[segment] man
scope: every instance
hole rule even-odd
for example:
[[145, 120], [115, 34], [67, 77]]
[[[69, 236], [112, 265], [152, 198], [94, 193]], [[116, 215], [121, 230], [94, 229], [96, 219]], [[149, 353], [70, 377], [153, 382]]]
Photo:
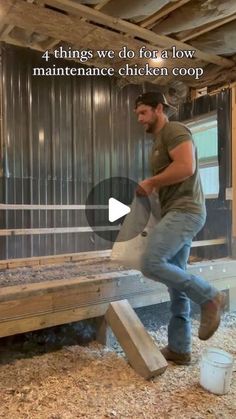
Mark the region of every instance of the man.
[[171, 107], [161, 92], [148, 92], [141, 95], [136, 99], [135, 110], [139, 121], [144, 127], [147, 133], [154, 134], [154, 139], [151, 160], [153, 176], [140, 182], [137, 194], [142, 195], [149, 195], [156, 189], [159, 193], [161, 209], [161, 220], [151, 233], [143, 261], [143, 275], [166, 284], [170, 294], [172, 316], [168, 328], [168, 346], [161, 351], [166, 358], [178, 364], [189, 364], [191, 360], [191, 338], [190, 299], [201, 306], [201, 317], [199, 331], [199, 339], [206, 340], [212, 336], [219, 326], [221, 313], [225, 305], [226, 296], [206, 282], [203, 278], [187, 273], [186, 270], [192, 239], [204, 225], [206, 216], [204, 197], [201, 184], [198, 166], [197, 154], [191, 133], [188, 128], [178, 122], [170, 122], [167, 115]]

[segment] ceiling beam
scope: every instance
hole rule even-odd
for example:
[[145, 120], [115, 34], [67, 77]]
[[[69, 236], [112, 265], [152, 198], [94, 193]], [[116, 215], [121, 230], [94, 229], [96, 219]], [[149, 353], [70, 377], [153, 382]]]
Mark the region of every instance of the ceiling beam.
[[101, 0], [99, 4], [95, 5], [94, 8], [96, 10], [100, 10], [107, 4], [112, 0]]
[[232, 15], [217, 21], [210, 23], [208, 23], [192, 31], [188, 32], [185, 36], [181, 37], [181, 41], [183, 42], [199, 37], [199, 36], [209, 32], [232, 21], [235, 20], [236, 20], [236, 13]]
[[[68, 12], [85, 18], [92, 22], [101, 24], [113, 29], [126, 33], [134, 37], [138, 37], [160, 48], [172, 48], [174, 44], [178, 49], [187, 50], [195, 49], [195, 57], [207, 62], [213, 63], [222, 67], [231, 67], [235, 65], [233, 61], [219, 56], [203, 52], [181, 41], [178, 41], [166, 36], [157, 34], [145, 28], [140, 27], [140, 26], [119, 18], [114, 18], [92, 8], [76, 3], [71, 0], [47, 0], [47, 4], [54, 6]], [[5, 0], [9, 2], [13, 0]]]
[[170, 13], [177, 9], [178, 9], [190, 1], [191, 0], [179, 0], [174, 3], [170, 3], [159, 10], [139, 23], [139, 26], [150, 29], [152, 27], [156, 24], [158, 20], [166, 16]]
[[3, 29], [0, 31], [0, 35], [2, 39], [3, 39], [10, 34], [10, 33], [14, 27], [14, 25], [4, 25]]

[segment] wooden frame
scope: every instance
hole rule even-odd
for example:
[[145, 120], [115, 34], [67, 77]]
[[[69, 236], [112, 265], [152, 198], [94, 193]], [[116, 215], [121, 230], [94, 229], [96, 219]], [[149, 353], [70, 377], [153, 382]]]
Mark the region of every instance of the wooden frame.
[[171, 2], [162, 8], [152, 15], [148, 17], [139, 23], [140, 26], [146, 28], [151, 29], [158, 21], [172, 12], [178, 9], [190, 1], [191, 0], [178, 0], [180, 1]]
[[236, 86], [233, 86], [231, 90], [232, 120], [231, 118], [232, 124], [232, 257], [236, 259], [236, 163], [235, 165], [236, 159]]
[[[110, 302], [126, 298], [133, 307], [141, 307], [160, 303], [170, 300], [166, 287], [144, 277], [137, 271], [127, 271], [113, 272], [97, 275], [85, 276], [64, 280], [55, 280], [29, 284], [24, 284], [5, 287], [0, 288], [0, 336], [7, 336], [80, 320], [104, 316]], [[235, 293], [235, 261], [222, 259], [218, 261], [209, 261], [188, 266], [189, 272], [204, 277], [209, 280], [219, 289], [229, 289], [232, 309], [236, 306], [233, 300]]]

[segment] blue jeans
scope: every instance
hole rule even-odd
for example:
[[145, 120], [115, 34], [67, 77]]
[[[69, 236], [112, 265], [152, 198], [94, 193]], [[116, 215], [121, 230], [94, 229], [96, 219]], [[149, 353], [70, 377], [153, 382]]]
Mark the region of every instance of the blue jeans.
[[164, 216], [151, 233], [149, 238], [142, 265], [142, 271], [144, 275], [156, 281], [164, 283], [168, 288], [171, 301], [171, 310], [172, 316], [168, 328], [168, 347], [172, 350], [179, 353], [184, 353], [191, 352], [191, 331], [190, 308], [190, 299], [198, 304], [202, 304], [208, 300], [214, 298], [218, 291], [202, 278], [191, 274], [186, 271], [187, 262], [193, 237], [200, 231], [205, 222], [205, 216], [191, 213], [185, 213], [178, 211], [171, 211]]

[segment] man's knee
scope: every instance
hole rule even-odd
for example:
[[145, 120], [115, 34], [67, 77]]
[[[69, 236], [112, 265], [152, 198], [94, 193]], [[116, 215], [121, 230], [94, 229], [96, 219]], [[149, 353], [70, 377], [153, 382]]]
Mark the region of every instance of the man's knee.
[[145, 256], [142, 261], [141, 270], [144, 276], [155, 279], [158, 279], [164, 269], [164, 262], [161, 261], [157, 259], [154, 262], [150, 257], [146, 256]]

